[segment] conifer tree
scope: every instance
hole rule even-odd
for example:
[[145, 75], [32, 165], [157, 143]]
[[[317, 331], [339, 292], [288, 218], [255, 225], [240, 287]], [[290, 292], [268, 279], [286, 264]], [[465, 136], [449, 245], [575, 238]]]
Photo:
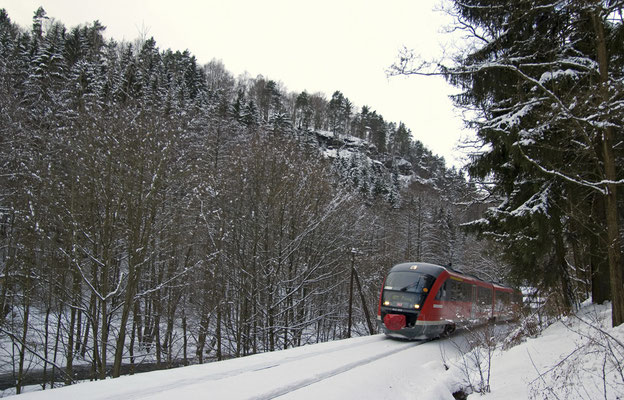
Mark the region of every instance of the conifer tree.
[[396, 147], [398, 152], [397, 154], [401, 156], [405, 156], [408, 154], [411, 141], [411, 131], [407, 128], [403, 122], [400, 122], [395, 134], [395, 139]]
[[[553, 232], [563, 232], [554, 209], [566, 209], [565, 202], [573, 202], [588, 188], [603, 204], [604, 247], [608, 255], [610, 291], [613, 307], [613, 326], [624, 323], [624, 282], [622, 276], [617, 199], [617, 186], [622, 184], [622, 173], [617, 171], [614, 148], [615, 138], [624, 129], [620, 94], [624, 86], [622, 64], [624, 23], [614, 15], [621, 15], [624, 5], [621, 1], [599, 0], [567, 1], [500, 1], [495, 4], [485, 0], [453, 1], [449, 10], [459, 21], [458, 27], [471, 35], [475, 46], [458, 55], [456, 65], [438, 65], [427, 71], [427, 62], [414, 69], [415, 56], [407, 51], [393, 68], [395, 73], [441, 74], [464, 91], [456, 97], [457, 105], [475, 110], [477, 114], [470, 122], [482, 144], [489, 147], [475, 156], [470, 165], [470, 172], [475, 177], [494, 179], [495, 189], [502, 199], [499, 215], [489, 217], [504, 225], [509, 214], [523, 212], [527, 215], [541, 208], [531, 207], [537, 199], [546, 211], [547, 222]], [[507, 225], [504, 230], [512, 233], [518, 226]], [[533, 213], [533, 220], [541, 220], [540, 211]], [[564, 258], [560, 250], [556, 250], [558, 260]], [[542, 184], [546, 181], [555, 182], [554, 186]]]

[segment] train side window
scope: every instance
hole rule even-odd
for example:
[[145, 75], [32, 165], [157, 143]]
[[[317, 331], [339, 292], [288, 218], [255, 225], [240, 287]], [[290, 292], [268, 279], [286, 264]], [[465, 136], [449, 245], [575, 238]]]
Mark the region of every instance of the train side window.
[[453, 300], [459, 302], [463, 300], [462, 297], [462, 288], [463, 284], [460, 282], [455, 281], [454, 283], [453, 281]]
[[491, 291], [484, 287], [479, 286], [477, 290], [477, 296], [478, 302], [482, 305], [491, 304], [492, 302], [492, 296]]
[[456, 282], [454, 281], [450, 281], [449, 279], [449, 300], [452, 301], [457, 301], [457, 293]]
[[466, 283], [465, 283], [463, 284], [462, 285], [462, 293], [463, 301], [468, 302], [472, 302], [472, 287], [470, 284]]
[[441, 286], [436, 294], [435, 299], [436, 300], [446, 299], [447, 297], [447, 282], [449, 281], [445, 281]]
[[449, 301], [464, 302], [472, 302], [472, 286], [465, 282], [450, 280], [450, 279], [446, 281], [448, 285], [446, 294]]
[[484, 288], [484, 300], [485, 304], [492, 305], [493, 303], [493, 290], [486, 288]]
[[450, 285], [449, 290], [449, 296], [451, 301], [462, 302], [466, 301], [466, 283], [458, 281], [449, 281]]
[[445, 282], [447, 286], [446, 287], [447, 293], [446, 291], [447, 297], [445, 298], [449, 301], [454, 301], [454, 295], [455, 297], [454, 290], [454, 281], [453, 281], [449, 279]]
[[459, 282], [455, 282], [454, 285], [454, 300], [457, 301], [463, 301], [462, 289], [463, 283]]

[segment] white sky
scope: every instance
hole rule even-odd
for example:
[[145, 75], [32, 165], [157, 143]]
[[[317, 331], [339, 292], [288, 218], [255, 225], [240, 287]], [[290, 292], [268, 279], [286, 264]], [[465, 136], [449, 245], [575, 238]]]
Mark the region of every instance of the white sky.
[[328, 99], [338, 89], [359, 108], [366, 104], [392, 122], [404, 122], [414, 135], [436, 154], [444, 156], [448, 164], [462, 165], [460, 152], [456, 149], [460, 137], [466, 135], [460, 116], [447, 96], [455, 91], [440, 78], [404, 77], [386, 78], [385, 70], [394, 62], [399, 49], [404, 45], [430, 57], [438, 55], [443, 41], [450, 41], [449, 36], [439, 33], [448, 21], [442, 13], [432, 11], [438, 0], [176, 0], [0, 0], [0, 8], [6, 8], [11, 20], [29, 29], [35, 9], [42, 5], [50, 17], [59, 20], [69, 27], [98, 20], [106, 27], [105, 35], [118, 41], [133, 41], [143, 33], [154, 37], [160, 49], [189, 50], [202, 65], [215, 58], [221, 60], [234, 77], [247, 71], [252, 78], [259, 74], [282, 83], [290, 91], [323, 92]]

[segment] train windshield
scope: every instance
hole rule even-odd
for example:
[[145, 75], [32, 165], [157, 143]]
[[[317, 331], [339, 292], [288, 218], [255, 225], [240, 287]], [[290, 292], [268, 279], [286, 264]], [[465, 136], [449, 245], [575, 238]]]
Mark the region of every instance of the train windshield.
[[435, 279], [433, 276], [417, 272], [391, 272], [386, 279], [384, 289], [391, 290], [395, 290], [405, 292], [414, 292], [418, 293], [427, 292], [431, 287]]
[[419, 309], [423, 304], [427, 294], [431, 288], [435, 280], [433, 276], [417, 272], [398, 271], [396, 272], [391, 272], [386, 279], [384, 289], [383, 300], [383, 305], [387, 306], [411, 309]]

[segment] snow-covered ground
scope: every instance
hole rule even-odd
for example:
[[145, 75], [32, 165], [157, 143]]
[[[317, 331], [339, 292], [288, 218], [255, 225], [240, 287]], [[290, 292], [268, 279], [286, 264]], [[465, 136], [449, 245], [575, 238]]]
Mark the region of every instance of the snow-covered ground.
[[[461, 332], [447, 339], [427, 342], [411, 342], [391, 340], [379, 335], [337, 341], [207, 364], [141, 374], [103, 381], [83, 383], [63, 388], [22, 394], [19, 399], [188, 399], [203, 398], [226, 399], [402, 399], [453, 400], [452, 393], [472, 382], [474, 388], [480, 388], [481, 376], [487, 377], [487, 363], [482, 361], [480, 371], [472, 362], [475, 355], [486, 361], [484, 346], [468, 351], [468, 343], [479, 337], [483, 338], [485, 330], [476, 332]], [[529, 339], [504, 351], [499, 346], [493, 350], [491, 361], [490, 394], [473, 393], [469, 398], [489, 400], [496, 399], [624, 399], [624, 378], [622, 371], [624, 348], [624, 327], [610, 328], [610, 307], [586, 305], [577, 315], [553, 324], [538, 337]], [[499, 334], [502, 328], [497, 327], [494, 333]]]
[[492, 363], [491, 392], [482, 397], [478, 395], [469, 396], [485, 400], [514, 399], [585, 399], [589, 400], [606, 399], [624, 399], [624, 324], [611, 329], [611, 306], [585, 304], [576, 315], [562, 319], [549, 327], [538, 337], [529, 339], [525, 342], [495, 356]]

